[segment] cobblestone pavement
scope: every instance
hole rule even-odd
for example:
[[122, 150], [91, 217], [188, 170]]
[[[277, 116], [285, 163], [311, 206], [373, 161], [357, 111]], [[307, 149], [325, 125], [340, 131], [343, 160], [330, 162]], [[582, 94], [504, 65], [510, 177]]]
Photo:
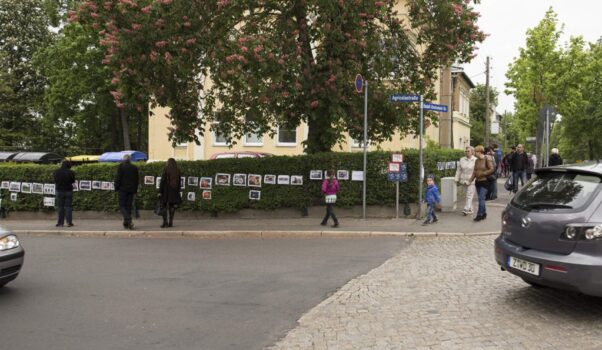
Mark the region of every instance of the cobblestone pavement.
[[351, 281], [302, 317], [297, 327], [289, 332], [273, 349], [602, 349], [602, 299], [546, 288], [530, 287], [519, 278], [506, 272], [501, 272], [494, 260], [493, 251], [494, 236], [472, 236], [465, 237], [417, 238], [410, 247], [370, 272]]

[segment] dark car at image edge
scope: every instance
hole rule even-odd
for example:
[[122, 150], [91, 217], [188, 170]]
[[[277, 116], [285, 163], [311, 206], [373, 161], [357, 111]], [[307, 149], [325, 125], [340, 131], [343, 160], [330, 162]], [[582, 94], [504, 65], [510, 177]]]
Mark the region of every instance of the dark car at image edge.
[[587, 162], [578, 164], [536, 169], [536, 176], [523, 187], [512, 199], [502, 214], [502, 233], [495, 239], [495, 259], [502, 269], [520, 277], [526, 282], [535, 286], [546, 286], [560, 289], [571, 290], [594, 296], [602, 296], [602, 164], [598, 162]]
[[4, 229], [0, 228], [0, 287], [2, 287], [9, 282], [16, 278], [21, 270], [24, 260], [25, 252], [19, 241], [17, 236], [11, 232]]

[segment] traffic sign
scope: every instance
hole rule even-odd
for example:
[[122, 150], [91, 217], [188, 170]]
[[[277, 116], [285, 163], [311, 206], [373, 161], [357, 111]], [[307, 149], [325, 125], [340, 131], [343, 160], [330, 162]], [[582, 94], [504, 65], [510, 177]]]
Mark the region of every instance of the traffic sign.
[[420, 101], [420, 97], [419, 95], [399, 94], [394, 94], [390, 96], [390, 101], [395, 102], [418, 102]]
[[401, 163], [399, 168], [399, 172], [389, 172], [387, 175], [389, 181], [396, 182], [407, 182], [408, 179], [407, 166], [405, 163]]
[[442, 105], [430, 103], [423, 103], [423, 109], [428, 110], [430, 110], [438, 112], [448, 112], [448, 106], [446, 105]]
[[363, 88], [363, 78], [361, 74], [357, 74], [355, 80], [355, 84], [356, 92], [361, 93]]

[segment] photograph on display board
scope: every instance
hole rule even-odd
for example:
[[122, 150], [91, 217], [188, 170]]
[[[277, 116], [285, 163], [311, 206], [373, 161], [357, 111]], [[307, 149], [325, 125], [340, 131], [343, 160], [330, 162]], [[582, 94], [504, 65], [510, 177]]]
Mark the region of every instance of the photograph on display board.
[[21, 188], [21, 183], [19, 182], [10, 182], [9, 189], [10, 192], [20, 192]]
[[215, 179], [216, 185], [223, 186], [230, 186], [230, 180], [231, 176], [230, 174], [218, 173], [215, 175]]
[[403, 155], [401, 154], [392, 154], [392, 162], [396, 162], [401, 163], [403, 162]]
[[75, 192], [79, 191], [79, 184], [76, 180], [72, 185], [73, 191], [75, 191]]
[[180, 184], [181, 189], [185, 189], [186, 185], [186, 177], [181, 177], [181, 181]]
[[276, 184], [276, 175], [264, 175], [264, 183], [267, 184]]
[[39, 183], [33, 183], [32, 186], [32, 193], [37, 194], [43, 194], [43, 184]]
[[43, 191], [44, 194], [49, 195], [55, 195], [55, 185], [53, 184], [44, 184]]
[[55, 197], [44, 197], [43, 201], [43, 205], [46, 207], [54, 207], [55, 205]]
[[30, 183], [22, 183], [21, 188], [21, 192], [24, 193], [32, 193], [32, 184]]
[[278, 185], [289, 185], [290, 183], [290, 176], [288, 175], [278, 175], [278, 177], [277, 181]]
[[115, 190], [115, 186], [114, 182], [109, 182], [109, 189], [113, 191]]
[[202, 193], [202, 198], [205, 200], [210, 200], [212, 199], [212, 195], [210, 190], [204, 190]]
[[338, 170], [337, 173], [337, 179], [340, 180], [349, 180], [349, 171], [347, 170]]
[[200, 186], [201, 189], [211, 189], [212, 187], [212, 180], [214, 180], [210, 177], [201, 177], [199, 186]]
[[80, 190], [85, 191], [91, 191], [91, 181], [87, 180], [82, 180], [79, 182]]
[[155, 183], [155, 177], [153, 176], [144, 176], [144, 184], [147, 185], [154, 185]]
[[322, 170], [311, 170], [310, 173], [310, 180], [322, 180], [323, 178], [323, 174]]
[[188, 186], [194, 186], [194, 187], [198, 186], [198, 182], [199, 178], [197, 177], [188, 177]]
[[291, 185], [303, 185], [303, 176], [299, 175], [292, 175], [290, 179]]
[[10, 182], [8, 181], [2, 181], [0, 185], [0, 189], [9, 189], [10, 185]]
[[249, 174], [248, 177], [248, 186], [251, 187], [261, 187], [262, 183], [262, 177], [261, 175], [253, 174]]
[[92, 181], [92, 187], [93, 191], [95, 189], [101, 189], [101, 182], [99, 181]]
[[162, 177], [156, 177], [156, 180], [155, 185], [158, 190], [160, 188], [161, 178]]
[[17, 201], [18, 195], [16, 192], [12, 192], [10, 197], [11, 201]]
[[257, 190], [250, 190], [249, 193], [249, 199], [252, 200], [260, 200], [261, 196], [261, 191]]
[[187, 195], [187, 200], [190, 201], [195, 201], [196, 199], [196, 193], [194, 192], [188, 192]]
[[363, 171], [352, 171], [352, 181], [363, 181]]
[[101, 181], [101, 189], [104, 190], [110, 190], [111, 188], [110, 182], [103, 181], [102, 183]]
[[233, 185], [236, 186], [246, 186], [247, 178], [247, 174], [234, 174], [233, 177]]

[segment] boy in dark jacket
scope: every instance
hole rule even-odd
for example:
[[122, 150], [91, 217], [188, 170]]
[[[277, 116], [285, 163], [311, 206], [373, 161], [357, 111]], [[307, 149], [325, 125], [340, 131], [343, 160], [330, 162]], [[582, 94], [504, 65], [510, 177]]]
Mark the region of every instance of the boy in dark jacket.
[[54, 172], [54, 178], [57, 202], [58, 221], [57, 222], [56, 227], [63, 227], [66, 218], [68, 228], [73, 226], [72, 217], [73, 184], [75, 183], [75, 175], [71, 169], [71, 164], [67, 161], [63, 161], [61, 167]]
[[433, 223], [438, 221], [437, 217], [435, 214], [435, 205], [441, 201], [440, 195], [437, 187], [434, 181], [434, 175], [429, 175], [426, 180], [427, 182], [427, 188], [425, 194], [425, 201], [427, 205], [427, 215], [425, 221], [423, 222], [423, 226], [428, 224]]
[[117, 191], [119, 195], [119, 204], [120, 210], [123, 216], [123, 226], [127, 229], [134, 229], [134, 226], [132, 222], [132, 208], [134, 197], [138, 190], [139, 173], [137, 167], [131, 163], [131, 156], [125, 153], [122, 163], [118, 166], [115, 181], [115, 191]]

